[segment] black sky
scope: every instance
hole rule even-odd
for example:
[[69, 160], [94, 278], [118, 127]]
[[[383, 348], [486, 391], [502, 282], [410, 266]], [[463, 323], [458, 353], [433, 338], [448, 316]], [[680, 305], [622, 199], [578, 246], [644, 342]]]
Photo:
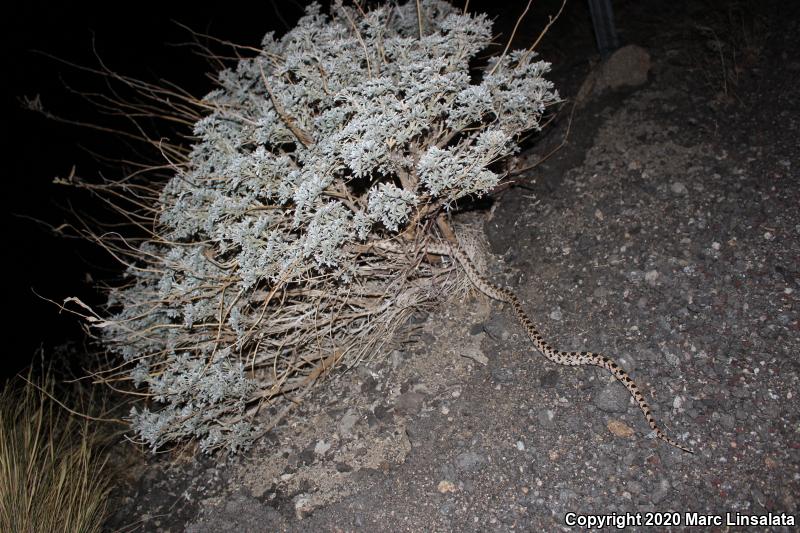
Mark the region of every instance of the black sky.
[[85, 242], [58, 237], [34, 218], [55, 226], [73, 219], [67, 211], [70, 206], [92, 216], [97, 206], [86, 194], [52, 183], [54, 176], [66, 177], [74, 164], [79, 175], [90, 176], [106, 171], [87, 150], [106, 155], [125, 153], [118, 142], [110, 135], [52, 121], [23, 108], [20, 99], [39, 95], [46, 110], [69, 118], [92, 121], [99, 115], [70, 89], [85, 91], [104, 90], [100, 80], [45, 55], [49, 54], [79, 65], [97, 66], [98, 56], [113, 70], [148, 81], [169, 80], [201, 97], [211, 88], [206, 61], [181, 44], [192, 38], [175, 20], [199, 32], [255, 47], [268, 30], [285, 31], [284, 22], [292, 24], [301, 12], [298, 2], [264, 2], [256, 9], [231, 4], [229, 9], [196, 5], [189, 8], [166, 3], [106, 3], [106, 8], [60, 4], [16, 3], [4, 15], [2, 24], [4, 64], [3, 103], [3, 142], [5, 157], [3, 203], [5, 234], [3, 261], [5, 267], [6, 357], [0, 376], [14, 374], [40, 346], [47, 352], [67, 340], [81, 339], [79, 321], [38, 296], [58, 301], [73, 295], [95, 305], [103, 299], [86, 279], [112, 278], [119, 273], [119, 266], [95, 246]]

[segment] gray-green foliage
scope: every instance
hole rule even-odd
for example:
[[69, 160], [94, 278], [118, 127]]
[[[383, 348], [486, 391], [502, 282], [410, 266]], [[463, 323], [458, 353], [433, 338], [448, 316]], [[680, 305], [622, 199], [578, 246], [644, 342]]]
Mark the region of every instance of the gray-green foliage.
[[423, 1], [421, 24], [415, 2], [363, 12], [336, 4], [328, 17], [313, 5], [295, 28], [279, 39], [268, 33], [261, 52], [218, 74], [218, 87], [203, 100], [209, 114], [194, 125], [196, 140], [188, 159], [162, 191], [154, 238], [139, 250], [142, 261], [128, 269], [129, 282], [110, 296], [119, 311], [106, 328], [106, 341], [130, 364], [130, 379], [152, 395], [154, 408], [133, 409], [131, 418], [135, 432], [154, 449], [176, 439], [197, 438], [205, 452], [223, 447], [234, 452], [245, 448], [257, 432], [247, 407], [272, 402], [307, 385], [312, 373], [330, 354], [356, 354], [428, 295], [408, 289], [408, 260], [369, 253], [363, 245], [423, 224], [432, 212], [466, 195], [486, 193], [501, 179], [493, 164], [515, 151], [518, 134], [538, 127], [545, 107], [559, 98], [543, 76], [550, 66], [526, 51], [512, 52], [489, 64], [477, 83], [471, 81], [469, 64], [491, 39], [491, 24], [484, 15], [465, 14], [438, 0]]

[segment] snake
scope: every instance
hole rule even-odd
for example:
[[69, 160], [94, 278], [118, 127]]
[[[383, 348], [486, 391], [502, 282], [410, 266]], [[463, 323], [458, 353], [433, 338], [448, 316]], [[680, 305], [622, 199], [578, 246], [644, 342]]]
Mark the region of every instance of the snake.
[[[626, 370], [611, 357], [600, 353], [588, 351], [562, 351], [555, 348], [546, 340], [526, 313], [519, 298], [509, 289], [496, 285], [480, 274], [459, 244], [446, 240], [439, 243], [429, 243], [422, 248], [421, 252], [441, 256], [447, 256], [456, 261], [463, 269], [470, 282], [481, 292], [495, 300], [508, 304], [535, 347], [545, 358], [554, 363], [567, 366], [596, 366], [609, 371], [617, 381], [624, 385], [638, 405], [645, 417], [652, 433], [661, 441], [690, 454], [694, 454], [693, 450], [670, 438], [659, 426], [648, 403], [639, 387]], [[390, 240], [375, 243], [378, 247], [394, 252], [406, 251]]]

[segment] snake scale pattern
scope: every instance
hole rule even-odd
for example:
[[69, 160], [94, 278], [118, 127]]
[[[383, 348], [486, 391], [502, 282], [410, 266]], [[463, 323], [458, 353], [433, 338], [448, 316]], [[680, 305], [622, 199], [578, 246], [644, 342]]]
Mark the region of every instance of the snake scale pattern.
[[[440, 245], [429, 245], [424, 248], [425, 252], [436, 255], [449, 256], [461, 265], [470, 281], [482, 292], [493, 299], [509, 304], [517, 318], [538, 351], [549, 360], [559, 365], [574, 366], [592, 365], [606, 369], [620, 382], [625, 386], [639, 406], [655, 436], [670, 445], [689, 453], [695, 452], [670, 438], [659, 427], [644, 396], [635, 382], [624, 369], [611, 358], [603, 354], [586, 351], [559, 351], [546, 341], [525, 312], [520, 301], [513, 292], [494, 284], [482, 276], [476, 269], [464, 251], [456, 244], [447, 243]], [[393, 244], [384, 248], [397, 250]], [[379, 246], [384, 247], [383, 242]]]

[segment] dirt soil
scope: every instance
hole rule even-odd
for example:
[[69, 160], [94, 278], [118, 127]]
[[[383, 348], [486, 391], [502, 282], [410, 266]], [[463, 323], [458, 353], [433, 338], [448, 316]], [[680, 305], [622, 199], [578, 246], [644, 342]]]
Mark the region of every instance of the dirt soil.
[[[567, 145], [521, 178], [521, 186], [504, 191], [489, 210], [472, 210], [457, 221], [486, 235], [485, 275], [514, 289], [533, 319], [554, 345], [566, 349], [601, 351], [615, 357], [635, 378], [667, 434], [697, 451], [693, 456], [650, 438], [647, 423], [625, 389], [603, 370], [552, 365], [534, 350], [509, 308], [476, 293], [460, 294], [430, 313], [415, 316], [393, 350], [329, 380], [298, 408], [288, 423], [272, 432], [244, 456], [229, 459], [167, 455], [132, 462], [127, 481], [118, 487], [110, 529], [129, 531], [568, 531], [566, 513], [591, 514], [679, 513], [679, 523], [656, 530], [685, 530], [685, 513], [747, 515], [800, 514], [800, 316], [800, 106], [798, 102], [800, 13], [779, 12], [771, 2], [744, 9], [740, 24], [728, 12], [659, 6], [621, 2], [617, 16], [627, 42], [641, 46], [650, 56], [646, 84], [592, 92], [573, 111], [566, 105], [558, 121], [523, 159], [534, 163], [558, 145], [570, 126]], [[581, 37], [560, 36], [555, 81], [573, 101], [585, 79], [603, 75], [585, 27]], [[759, 530], [790, 531], [793, 527], [771, 526]]]

